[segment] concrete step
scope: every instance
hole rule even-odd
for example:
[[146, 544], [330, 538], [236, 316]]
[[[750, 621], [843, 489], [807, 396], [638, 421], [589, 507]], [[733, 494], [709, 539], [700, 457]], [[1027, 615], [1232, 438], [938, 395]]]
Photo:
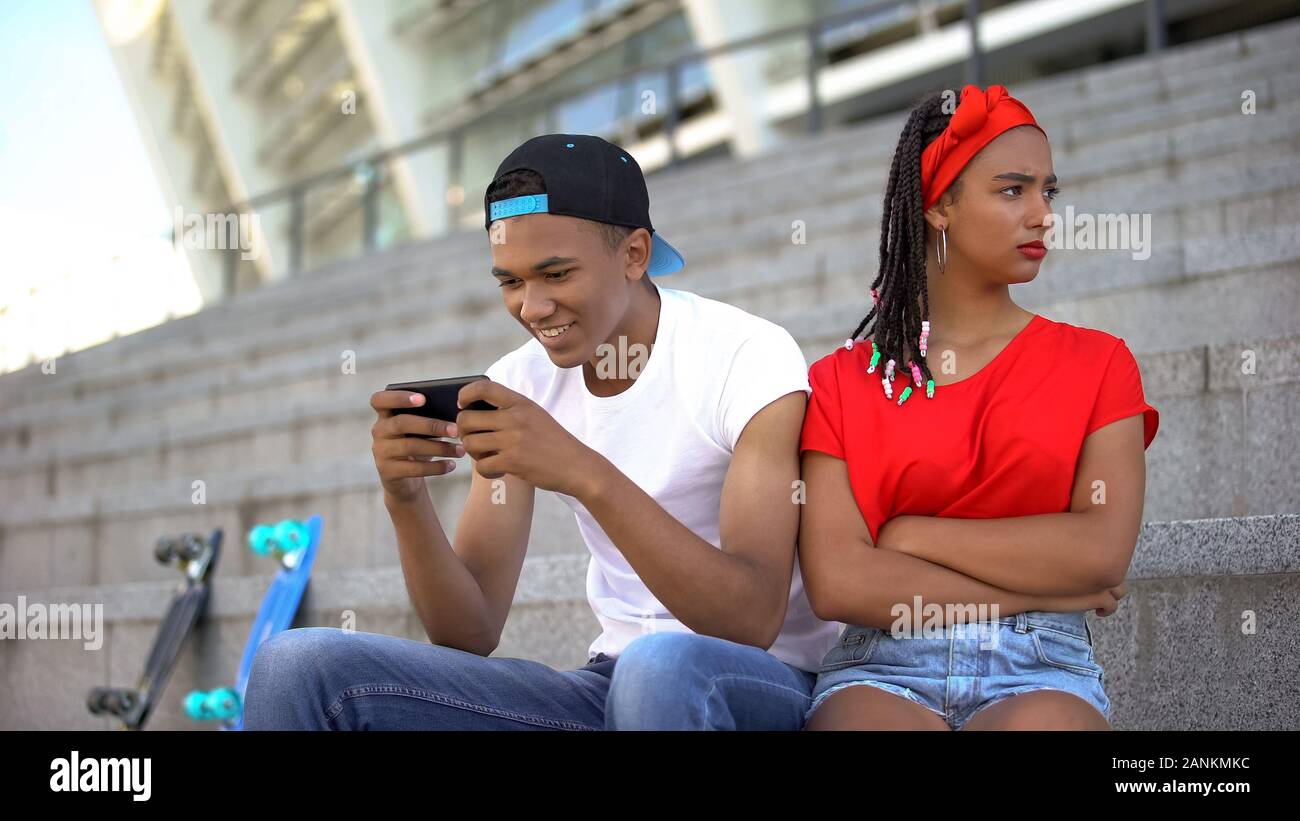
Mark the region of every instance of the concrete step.
[[1129, 577], [1129, 597], [1112, 617], [1090, 619], [1117, 730], [1300, 730], [1300, 682], [1295, 675], [1297, 651], [1294, 628], [1300, 621], [1300, 515], [1293, 515], [1169, 522], [1144, 525]]
[[[1076, 71], [1016, 84], [1012, 93], [1027, 104], [1052, 135], [1069, 122], [1084, 122], [1122, 112], [1149, 107], [1203, 87], [1238, 71], [1247, 79], [1255, 68], [1272, 77], [1271, 67], [1286, 66], [1300, 36], [1300, 27], [1293, 19], [1281, 23], [1174, 47], [1153, 58], [1144, 54]], [[799, 168], [842, 152], [860, 150], [859, 142], [886, 145], [891, 153], [908, 113], [899, 112], [875, 118], [848, 131], [794, 138], [779, 153], [738, 160], [728, 158], [702, 162], [654, 175], [662, 187], [651, 190], [655, 202], [710, 189], [737, 177]]]
[[[521, 339], [511, 320], [498, 309], [423, 339], [404, 333], [390, 317], [391, 336], [364, 345], [364, 363], [372, 376], [350, 380], [350, 374], [328, 375], [345, 343], [324, 344], [308, 355], [287, 355], [255, 369], [200, 370], [185, 382], [137, 394], [125, 405], [108, 396], [53, 409], [42, 423], [27, 422], [36, 434], [26, 448], [10, 447], [0, 452], [0, 473], [37, 470], [65, 455], [70, 458], [167, 444], [176, 435], [222, 435], [247, 423], [235, 421], [242, 415], [311, 414], [320, 403], [366, 408], [370, 392], [386, 381], [455, 369], [480, 370]], [[1126, 252], [1053, 252], [1086, 261], [1086, 267], [1047, 267], [1035, 282], [1015, 288], [1017, 300], [1058, 318], [1119, 333], [1138, 351], [1164, 350], [1229, 339], [1248, 326], [1261, 338], [1285, 337], [1295, 330], [1295, 307], [1300, 305], [1296, 227], [1289, 225], [1238, 237], [1234, 248], [1213, 239], [1187, 241], [1181, 254], [1162, 253], [1144, 261], [1133, 261]], [[692, 287], [704, 296], [721, 297], [783, 325], [802, 343], [834, 333], [847, 335], [866, 309], [864, 300], [852, 296], [866, 280], [848, 269], [855, 261], [846, 245], [833, 256], [813, 256], [812, 263], [833, 272], [810, 270], [806, 246], [797, 246], [748, 273], [745, 299], [728, 290], [741, 284], [723, 281], [720, 289]], [[1150, 321], [1173, 312], [1195, 317], [1216, 291], [1241, 295], [1219, 300], [1221, 309], [1191, 323]], [[417, 305], [410, 318], [424, 315]], [[1089, 312], [1089, 306], [1105, 306], [1105, 310]]]
[[[1059, 120], [1034, 112], [1051, 139], [1056, 170], [1074, 180], [1077, 167], [1097, 166], [1097, 161], [1083, 162], [1082, 158], [1114, 158], [1116, 146], [1136, 141], [1149, 142], [1164, 134], [1199, 133], [1195, 126], [1218, 120], [1233, 120], [1238, 126], [1248, 116], [1241, 113], [1241, 90], [1247, 86], [1256, 93], [1257, 113], [1249, 116], [1262, 119], [1287, 115], [1297, 97], [1300, 78], [1278, 73], [1281, 59], [1275, 55], [1242, 71], [1205, 79], [1204, 87], [1190, 87], [1186, 96], [1164, 97], [1169, 92], [1153, 88], [1149, 97], [1105, 114], [1085, 112]], [[830, 184], [846, 175], [865, 175], [879, 183], [886, 177], [902, 124], [901, 119], [882, 135], [874, 125], [855, 130], [856, 142], [834, 151], [817, 142], [780, 151], [799, 160], [768, 168], [761, 165], [746, 174], [736, 173], [715, 181], [703, 181], [692, 191], [661, 198], [657, 189], [651, 192], [652, 208], [682, 226], [715, 224], [719, 204], [760, 214], [765, 205], [799, 199], [822, 191], [813, 181]]]
[[[232, 533], [246, 533], [256, 524], [319, 512], [324, 521], [322, 542], [332, 546], [316, 560], [319, 570], [396, 566], [398, 562], [396, 537], [380, 491], [374, 466], [368, 454], [349, 459], [300, 465], [290, 469], [211, 471], [202, 475], [204, 497], [197, 503], [191, 481], [135, 482], [127, 490], [84, 495], [65, 500], [4, 504], [0, 537], [0, 591], [57, 586], [128, 583], [172, 578], [173, 571], [154, 562], [151, 553], [138, 547], [151, 546], [159, 533], [173, 532], [222, 526]], [[530, 554], [549, 555], [569, 550], [582, 543], [572, 512], [552, 493], [539, 493], [536, 500]], [[453, 474], [428, 481], [434, 507], [447, 533], [454, 534], [470, 486], [468, 460]], [[223, 566], [234, 575], [256, 574], [266, 564], [241, 546], [222, 557]]]
[[[100, 648], [88, 649], [83, 641], [55, 640], [0, 641], [0, 682], [7, 696], [0, 700], [0, 729], [115, 729], [115, 721], [90, 715], [84, 705], [88, 689], [101, 685], [130, 686], [136, 680], [176, 581], [171, 579], [140, 583], [52, 589], [19, 594], [0, 594], [0, 602], [16, 606], [21, 594], [29, 602], [102, 603], [104, 624]], [[588, 557], [586, 553], [527, 559], [496, 657], [528, 657], [559, 668], [576, 668], [586, 662], [585, 650], [600, 629], [586, 602], [583, 585]], [[188, 691], [232, 685], [256, 610], [271, 575], [235, 575], [222, 566], [214, 580], [207, 614], [187, 643], [147, 728], [154, 730], [216, 729], [213, 725], [192, 723], [185, 715], [181, 704]], [[316, 570], [295, 626], [342, 626], [345, 612], [358, 631], [397, 636], [429, 643], [409, 603], [399, 568]], [[321, 559], [328, 555], [329, 542], [322, 542]]]
[[[139, 454], [144, 450], [202, 439], [217, 439], [272, 419], [313, 417], [318, 406], [334, 416], [336, 409], [365, 409], [370, 391], [386, 381], [453, 367], [479, 371], [501, 352], [515, 346], [517, 330], [499, 310], [481, 317], [481, 333], [466, 334], [476, 326], [446, 329], [443, 346], [434, 338], [419, 340], [397, 331], [388, 341], [366, 345], [366, 364], [387, 372], [360, 380], [325, 375], [340, 348], [325, 345], [309, 356], [289, 356], [254, 370], [234, 371], [224, 384], [219, 372], [200, 371], [190, 381], [135, 396], [131, 405], [120, 405], [110, 397], [86, 401], [51, 412], [40, 437], [26, 448], [0, 451], [0, 475], [19, 479], [18, 485], [51, 489], [45, 474], [51, 464], [117, 453]], [[1239, 237], [1233, 248], [1216, 239], [1189, 240], [1180, 254], [1162, 253], [1142, 262], [1126, 258], [1127, 252], [1076, 253], [1090, 264], [1083, 268], [1047, 268], [1036, 282], [1016, 288], [1016, 299], [1055, 318], [1120, 334], [1138, 351], [1166, 350], [1229, 339], [1248, 326], [1262, 339], [1283, 337], [1295, 331], [1294, 317], [1300, 304], [1300, 278], [1296, 278], [1297, 228], [1288, 225]], [[695, 287], [704, 296], [731, 296], [731, 302], [780, 323], [805, 345], [830, 333], [847, 335], [866, 309], [863, 299], [842, 301], [863, 282], [857, 275], [807, 277], [805, 248], [795, 247], [772, 265], [749, 271], [748, 300]], [[291, 451], [302, 439], [268, 439], [259, 450], [267, 454]], [[308, 452], [335, 450], [340, 439], [306, 442]], [[418, 364], [428, 350], [439, 351], [427, 367]], [[473, 348], [453, 347], [468, 336], [477, 338]], [[1204, 317], [1204, 306], [1217, 301], [1219, 309]], [[341, 452], [352, 452], [361, 442], [351, 442]], [[1223, 299], [1222, 293], [1246, 295]], [[310, 428], [297, 437], [312, 437]]]
[[[369, 414], [355, 408], [333, 407], [324, 421], [290, 411], [272, 420], [248, 416], [241, 431], [210, 432], [211, 438], [169, 443], [163, 448], [125, 441], [111, 456], [79, 455], [50, 465], [65, 493], [52, 497], [23, 492], [37, 483], [5, 477], [1, 492], [0, 590], [166, 578], [168, 571], [129, 545], [151, 544], [155, 534], [194, 526], [197, 508], [212, 522], [233, 522], [244, 533], [259, 521], [273, 521], [309, 509], [325, 516], [327, 541], [338, 546], [321, 558], [321, 567], [380, 567], [396, 562], [396, 545], [368, 449]], [[1300, 510], [1294, 454], [1274, 444], [1285, 440], [1300, 408], [1300, 336], [1283, 339], [1261, 339], [1138, 355], [1147, 397], [1162, 413], [1161, 431], [1148, 451], [1147, 521], [1197, 516], [1239, 516]], [[533, 553], [562, 552], [581, 542], [570, 511], [550, 493], [538, 494]], [[461, 459], [460, 471], [429, 481], [436, 508], [449, 531], [453, 531], [468, 490], [472, 462]], [[292, 449], [295, 430], [314, 431], [309, 441], [357, 440], [326, 459]], [[831, 350], [840, 339], [825, 337], [804, 353], [810, 363]], [[227, 560], [253, 574], [257, 560], [243, 554]], [[1253, 351], [1255, 374], [1242, 374], [1243, 352]], [[195, 505], [195, 481], [202, 481], [202, 506]]]
[[[222, 351], [192, 351], [173, 366], [190, 377], [140, 383], [142, 376], [173, 373], [125, 367], [103, 374], [81, 374], [66, 360], [58, 377], [39, 376], [54, 387], [53, 395], [28, 387], [29, 401], [6, 410], [0, 424], [1, 453], [25, 450], [32, 445], [59, 439], [58, 426], [97, 436], [129, 423], [130, 408], [117, 401], [115, 389], [143, 407], [169, 406], [173, 397], [207, 400], [207, 394], [227, 391], [230, 382], [258, 378], [277, 362], [304, 359], [303, 349], [328, 350], [330, 361], [377, 331], [402, 339], [429, 326], [429, 318], [453, 310], [473, 322], [476, 313], [486, 316], [485, 333], [514, 327], [484, 285], [467, 277], [458, 284], [414, 300], [404, 282], [388, 282], [366, 309], [348, 308], [344, 324], [336, 325], [339, 314], [303, 315], [309, 322], [268, 330], [257, 336], [232, 335]], [[1152, 213], [1151, 232], [1156, 252], [1149, 261], [1132, 260], [1129, 253], [1056, 250], [1037, 281], [1027, 288], [1065, 295], [1113, 287], [1112, 283], [1165, 281], [1187, 275], [1178, 267], [1188, 265], [1169, 247], [1176, 237], [1195, 235], [1202, 238], [1190, 245], [1194, 261], [1207, 252], [1220, 269], [1241, 259], [1243, 265], [1294, 258], [1294, 227], [1300, 206], [1300, 188], [1293, 184], [1299, 166], [1285, 161], [1252, 165], [1239, 155], [1200, 168], [1204, 185], [1192, 186], [1180, 179], [1172, 187], [1143, 189], [1164, 194], [1134, 196], [1107, 203], [1103, 194], [1085, 191], [1078, 210], [1101, 205], [1120, 206], [1118, 213]], [[787, 214], [775, 222], [753, 222], [733, 239], [733, 258], [711, 270], [691, 268], [675, 276], [670, 284], [762, 313], [764, 302], [780, 305], [832, 300], [863, 291], [870, 275], [860, 273], [863, 257], [873, 258], [879, 206], [869, 201], [859, 216], [833, 203], [808, 223], [807, 245], [791, 245]], [[74, 398], [90, 385], [100, 386], [92, 400], [50, 406], [51, 399], [71, 389]], [[454, 332], [443, 335], [463, 344], [468, 335]], [[1195, 192], [1219, 192], [1218, 198], [1203, 198]], [[1261, 302], [1274, 302], [1272, 295], [1259, 294]], [[1188, 192], [1180, 203], [1172, 191]], [[1256, 232], [1244, 238], [1239, 232], [1249, 229]]]
[[[1117, 729], [1300, 729], [1300, 685], [1294, 675], [1295, 627], [1300, 616], [1300, 514], [1270, 516], [1149, 523], [1143, 526], [1128, 577], [1130, 594], [1113, 617], [1089, 617]], [[88, 715], [83, 705], [87, 689], [100, 684], [129, 684], [137, 674], [175, 580], [38, 589], [0, 594], [0, 601], [16, 607], [22, 594], [26, 604], [102, 604], [105, 636], [99, 649], [88, 650], [82, 641], [50, 639], [0, 642], [0, 683], [7, 695], [0, 702], [0, 729], [109, 729], [111, 722]], [[573, 669], [585, 662], [585, 650], [599, 629], [584, 599], [585, 549], [526, 561], [497, 656], [535, 659], [559, 669]], [[179, 707], [186, 692], [228, 684], [237, 667], [244, 641], [269, 575], [236, 575], [225, 565], [216, 576], [207, 616], [187, 645], [149, 727], [153, 729], [193, 729]], [[355, 618], [355, 629], [428, 642], [409, 605], [399, 568], [316, 571], [298, 626], [341, 626], [346, 612]], [[322, 558], [331, 546], [323, 541]]]

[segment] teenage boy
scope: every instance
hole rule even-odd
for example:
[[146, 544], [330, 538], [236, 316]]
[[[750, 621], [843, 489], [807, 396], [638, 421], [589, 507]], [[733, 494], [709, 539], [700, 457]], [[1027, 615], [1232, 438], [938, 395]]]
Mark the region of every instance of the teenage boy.
[[[684, 266], [681, 255], [652, 229], [646, 184], [637, 162], [619, 147], [591, 135], [545, 135], [524, 142], [501, 163], [484, 198], [493, 269], [507, 311], [532, 337], [459, 392], [461, 408], [483, 399], [496, 410], [461, 410], [454, 423], [392, 412], [423, 397], [403, 391], [376, 392], [373, 452], [397, 538], [406, 587], [431, 643], [319, 627], [288, 631], [262, 645], [249, 683], [245, 723], [251, 728], [536, 729], [801, 729], [819, 663], [843, 625], [816, 618], [805, 596], [795, 553], [800, 507], [798, 444], [809, 387], [803, 353], [785, 329], [731, 306], [651, 282]], [[551, 490], [572, 508], [591, 556], [585, 591], [602, 631], [588, 649], [589, 663], [577, 670], [556, 670], [536, 661], [492, 657], [507, 619], [528, 544], [536, 489]], [[469, 494], [451, 542], [431, 502], [424, 477], [447, 474], [463, 454], [475, 460]]]

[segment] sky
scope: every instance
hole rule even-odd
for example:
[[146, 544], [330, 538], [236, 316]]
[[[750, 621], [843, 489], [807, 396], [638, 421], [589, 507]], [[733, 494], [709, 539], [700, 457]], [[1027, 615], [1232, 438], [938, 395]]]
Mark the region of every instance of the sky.
[[165, 239], [171, 220], [91, 0], [0, 0], [0, 72], [5, 92], [0, 103], [0, 312], [0, 372], [23, 366], [30, 355], [40, 360], [140, 329], [199, 307], [197, 289], [182, 255], [177, 255]]

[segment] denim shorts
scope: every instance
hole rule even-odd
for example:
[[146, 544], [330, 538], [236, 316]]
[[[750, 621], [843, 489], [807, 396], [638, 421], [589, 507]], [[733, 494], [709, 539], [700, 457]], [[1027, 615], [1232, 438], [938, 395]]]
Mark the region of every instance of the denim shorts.
[[1110, 703], [1104, 688], [1104, 671], [1094, 658], [1093, 637], [1084, 612], [1066, 613], [1031, 611], [999, 619], [949, 625], [917, 637], [896, 637], [891, 631], [873, 627], [849, 625], [822, 661], [806, 720], [831, 693], [855, 685], [871, 685], [911, 700], [942, 717], [953, 730], [960, 730], [977, 711], [1012, 695], [1038, 690], [1057, 690], [1074, 694], [1093, 706], [1110, 721]]

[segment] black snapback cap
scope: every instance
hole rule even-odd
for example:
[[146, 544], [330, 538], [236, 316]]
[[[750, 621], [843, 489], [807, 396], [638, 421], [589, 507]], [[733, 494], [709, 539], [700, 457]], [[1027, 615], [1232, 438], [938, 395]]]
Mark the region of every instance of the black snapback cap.
[[648, 230], [652, 237], [652, 250], [647, 272], [650, 276], [662, 276], [679, 270], [685, 265], [682, 255], [656, 233], [650, 220], [648, 192], [643, 174], [635, 159], [621, 148], [598, 137], [589, 135], [549, 134], [531, 138], [512, 151], [498, 166], [492, 182], [513, 171], [531, 170], [543, 178], [546, 194], [526, 195], [489, 203], [484, 194], [485, 228], [500, 219], [532, 213], [547, 213], [581, 218], [598, 222]]

